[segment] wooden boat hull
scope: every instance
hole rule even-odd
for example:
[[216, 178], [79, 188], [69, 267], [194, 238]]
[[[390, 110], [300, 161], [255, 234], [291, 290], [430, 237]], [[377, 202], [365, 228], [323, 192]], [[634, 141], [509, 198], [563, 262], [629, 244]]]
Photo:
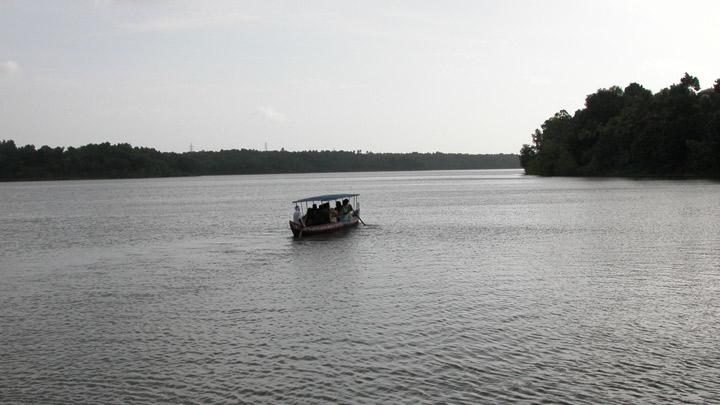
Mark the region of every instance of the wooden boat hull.
[[319, 225], [304, 226], [293, 221], [289, 221], [290, 228], [294, 237], [299, 238], [297, 237], [325, 234], [336, 232], [348, 228], [357, 226], [359, 223], [359, 218], [355, 217], [345, 222], [335, 222]]

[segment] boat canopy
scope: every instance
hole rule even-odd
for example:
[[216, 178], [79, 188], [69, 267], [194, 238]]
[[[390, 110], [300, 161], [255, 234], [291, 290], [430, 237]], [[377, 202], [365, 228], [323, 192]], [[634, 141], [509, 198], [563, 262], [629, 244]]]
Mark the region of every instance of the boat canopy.
[[314, 201], [318, 201], [322, 202], [327, 201], [337, 200], [349, 197], [355, 197], [360, 194], [326, 194], [328, 195], [323, 195], [305, 198], [294, 201], [291, 203], [297, 203]]

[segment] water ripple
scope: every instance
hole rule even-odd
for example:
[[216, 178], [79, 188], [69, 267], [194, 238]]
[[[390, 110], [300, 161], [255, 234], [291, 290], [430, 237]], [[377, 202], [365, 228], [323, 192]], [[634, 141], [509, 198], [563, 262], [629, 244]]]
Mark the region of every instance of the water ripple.
[[[517, 172], [447, 172], [326, 175], [321, 182], [303, 176], [237, 176], [208, 178], [1, 184], [0, 203], [0, 323], [0, 403], [512, 403], [715, 403], [720, 397], [720, 351], [716, 340], [720, 329], [720, 184], [698, 182], [550, 179], [517, 176]], [[372, 225], [340, 235], [294, 241], [285, 226], [292, 198], [340, 189], [361, 192], [365, 220]]]

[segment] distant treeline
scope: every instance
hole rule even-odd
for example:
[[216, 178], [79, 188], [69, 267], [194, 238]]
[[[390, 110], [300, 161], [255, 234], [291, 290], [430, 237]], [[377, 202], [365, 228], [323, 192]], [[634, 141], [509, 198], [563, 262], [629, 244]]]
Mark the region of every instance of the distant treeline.
[[686, 73], [679, 82], [654, 94], [637, 83], [632, 83], [624, 89], [614, 86], [586, 96], [585, 107], [570, 115], [564, 109], [547, 120], [532, 136], [532, 145], [526, 144], [521, 149], [521, 163], [526, 173], [550, 176], [640, 176], [720, 178], [720, 78], [712, 88], [700, 91], [699, 79]]
[[0, 141], [0, 180], [30, 180], [157, 177], [211, 175], [320, 172], [419, 170], [520, 168], [518, 154], [496, 154], [486, 155], [431, 153], [361, 153], [345, 151], [307, 151], [295, 152], [283, 151], [232, 150], [189, 152], [183, 153], [161, 152], [151, 148], [133, 147], [128, 144], [91, 144], [76, 148], [69, 148], [43, 146], [38, 149], [31, 144], [18, 148], [12, 140]]

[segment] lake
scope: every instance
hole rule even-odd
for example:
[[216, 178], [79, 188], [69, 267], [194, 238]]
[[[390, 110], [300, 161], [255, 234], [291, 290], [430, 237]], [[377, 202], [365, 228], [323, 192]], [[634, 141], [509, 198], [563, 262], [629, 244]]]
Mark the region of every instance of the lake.
[[[518, 170], [488, 170], [197, 177], [157, 179], [0, 183], [0, 402], [107, 403], [436, 403], [564, 402], [571, 403], [704, 403], [720, 401], [720, 183], [703, 181], [549, 178], [525, 176]], [[288, 225], [296, 198], [335, 192], [359, 193], [365, 226], [337, 235], [293, 240]]]

